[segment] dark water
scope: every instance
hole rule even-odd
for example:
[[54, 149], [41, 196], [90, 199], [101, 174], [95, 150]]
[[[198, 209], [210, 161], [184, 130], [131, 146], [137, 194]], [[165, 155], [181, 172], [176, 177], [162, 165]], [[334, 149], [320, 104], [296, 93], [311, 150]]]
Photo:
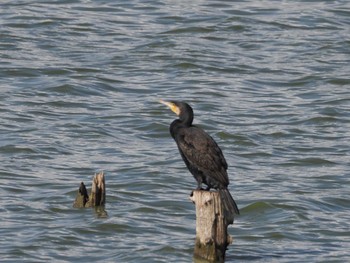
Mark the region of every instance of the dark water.
[[[187, 197], [196, 184], [186, 169], [168, 132], [168, 126], [175, 116], [157, 101], [161, 98], [187, 100], [195, 110], [195, 122], [205, 128], [217, 141], [222, 148], [229, 164], [230, 188], [242, 212], [229, 230], [234, 240], [227, 253], [227, 262], [350, 262], [350, 166], [350, 77], [350, 1], [344, 1], [114, 1], [64, 1], [4, 1], [0, 2], [0, 162], [0, 198], [1, 202], [0, 257], [2, 262], [191, 262], [195, 233], [194, 207]], [[107, 183], [107, 217], [103, 217], [99, 211], [71, 208], [81, 180], [89, 185], [94, 172], [105, 170]]]

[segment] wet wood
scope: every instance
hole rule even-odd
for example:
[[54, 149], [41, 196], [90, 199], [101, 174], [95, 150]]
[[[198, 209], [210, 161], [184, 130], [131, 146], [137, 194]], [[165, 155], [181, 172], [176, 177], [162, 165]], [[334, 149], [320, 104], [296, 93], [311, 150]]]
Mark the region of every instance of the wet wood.
[[229, 224], [233, 223], [232, 218], [225, 218], [224, 207], [218, 192], [211, 191], [195, 190], [191, 196], [191, 200], [195, 203], [196, 209], [196, 237], [194, 253], [194, 257], [206, 260], [210, 262], [224, 262], [225, 257], [225, 253], [229, 244], [232, 243], [232, 239], [229, 235], [227, 229]]
[[77, 208], [94, 207], [102, 206], [105, 204], [106, 198], [106, 194], [105, 177], [103, 172], [100, 172], [94, 175], [92, 182], [92, 186], [90, 195], [88, 195], [88, 192], [83, 182], [81, 182], [73, 207]]

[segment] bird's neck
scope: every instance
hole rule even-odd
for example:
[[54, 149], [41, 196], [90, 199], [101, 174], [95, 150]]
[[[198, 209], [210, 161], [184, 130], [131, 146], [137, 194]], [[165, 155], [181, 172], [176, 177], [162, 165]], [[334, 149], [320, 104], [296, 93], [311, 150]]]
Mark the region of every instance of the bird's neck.
[[172, 137], [175, 138], [178, 133], [179, 129], [191, 127], [192, 125], [192, 121], [190, 121], [184, 122], [184, 121], [180, 119], [177, 119], [173, 121], [170, 126], [170, 132]]
[[183, 116], [180, 115], [179, 120], [178, 118], [179, 123], [185, 127], [190, 127], [192, 125], [193, 119], [193, 114], [187, 114]]

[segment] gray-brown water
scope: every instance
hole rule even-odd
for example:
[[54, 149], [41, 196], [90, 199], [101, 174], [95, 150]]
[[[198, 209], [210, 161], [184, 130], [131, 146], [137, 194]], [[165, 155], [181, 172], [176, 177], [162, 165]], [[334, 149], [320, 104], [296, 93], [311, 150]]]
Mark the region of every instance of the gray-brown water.
[[[195, 235], [195, 220], [194, 207], [187, 197], [196, 184], [184, 165], [168, 132], [168, 126], [175, 117], [158, 99], [176, 99], [188, 101], [195, 110], [195, 123], [206, 129], [220, 145], [229, 164], [230, 189], [242, 212], [229, 230], [234, 240], [227, 253], [227, 262], [350, 262], [350, 157], [350, 1], [181, 1], [85, 1], [81, 0], [31, 1], [4, 0], [0, 2], [0, 162], [0, 216], [0, 262], [191, 262]], [[73, 209], [72, 205], [81, 180], [89, 185], [95, 171], [105, 170], [107, 183], [107, 218], [92, 209]]]

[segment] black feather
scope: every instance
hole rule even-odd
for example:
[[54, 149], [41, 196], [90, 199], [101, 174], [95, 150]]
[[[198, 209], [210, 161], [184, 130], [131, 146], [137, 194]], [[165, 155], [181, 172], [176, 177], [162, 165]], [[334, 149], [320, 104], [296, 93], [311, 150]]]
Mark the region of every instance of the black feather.
[[180, 153], [188, 169], [192, 173], [198, 184], [197, 189], [201, 189], [203, 183], [207, 186], [207, 190], [213, 188], [219, 190], [220, 195], [226, 209], [227, 210], [233, 213], [239, 214], [239, 210], [227, 188], [229, 184], [229, 179], [227, 173], [228, 165], [221, 150], [213, 138], [202, 129], [199, 127], [192, 125], [193, 119], [194, 117], [192, 108], [187, 103], [175, 101], [170, 102], [176, 105], [180, 110], [179, 118], [173, 121], [170, 126], [170, 132], [172, 136], [177, 144]]

